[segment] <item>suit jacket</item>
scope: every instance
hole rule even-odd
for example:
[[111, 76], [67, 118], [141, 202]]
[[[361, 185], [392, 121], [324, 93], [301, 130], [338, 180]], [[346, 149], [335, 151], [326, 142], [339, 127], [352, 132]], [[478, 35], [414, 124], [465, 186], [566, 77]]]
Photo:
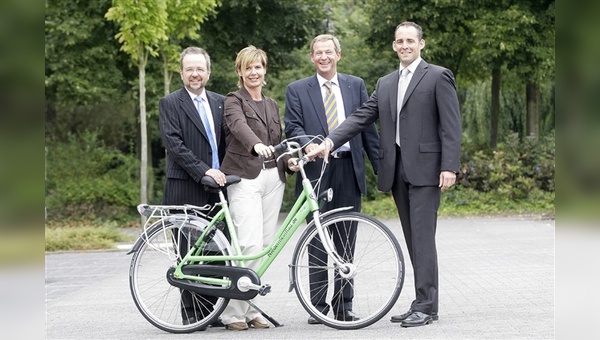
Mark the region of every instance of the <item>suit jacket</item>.
[[376, 119], [380, 119], [380, 139], [378, 188], [383, 191], [390, 191], [393, 185], [396, 163], [396, 127], [398, 123], [400, 131], [401, 156], [408, 182], [417, 186], [425, 186], [438, 185], [440, 171], [445, 170], [459, 172], [459, 157], [462, 132], [459, 105], [454, 77], [451, 71], [442, 67], [429, 64], [423, 60], [419, 64], [414, 73], [405, 93], [403, 106], [397, 122], [397, 99], [399, 72], [395, 71], [379, 79], [375, 90], [367, 102], [356, 111], [329, 136], [335, 146], [340, 145], [372, 124]]
[[[266, 145], [278, 145], [282, 140], [282, 128], [279, 113], [279, 108], [276, 102], [270, 98], [263, 95], [266, 116], [261, 112], [247, 90], [243, 86], [240, 90], [228, 94], [225, 99], [225, 113], [224, 117], [225, 125], [226, 153], [220, 169], [226, 174], [233, 174], [248, 179], [255, 179], [262, 170], [264, 159], [258, 156], [254, 150], [254, 146], [259, 143]], [[287, 167], [283, 163], [290, 157], [286, 157], [279, 161], [277, 165], [281, 181], [285, 182], [285, 172]]]
[[[160, 99], [159, 104], [159, 126], [165, 148], [167, 152], [167, 170], [163, 198], [163, 204], [186, 204], [203, 205], [209, 203], [210, 193], [206, 192], [199, 181], [212, 166], [212, 152], [205, 128], [194, 103], [184, 87]], [[222, 129], [224, 106], [224, 96], [206, 90], [207, 99], [211, 109], [214, 121], [215, 135], [219, 150], [219, 159], [222, 160], [225, 152], [225, 141]]]
[[[288, 138], [306, 135], [315, 135], [328, 136], [328, 128], [321, 89], [316, 75], [296, 81], [288, 85], [286, 96], [286, 104], [284, 116], [286, 137]], [[350, 139], [350, 144], [354, 173], [350, 174], [356, 182], [362, 194], [366, 195], [365, 159], [363, 155], [367, 154], [373, 166], [374, 172], [378, 172], [377, 160], [378, 156], [379, 138], [377, 130], [374, 124], [370, 124], [360, 135]], [[338, 73], [338, 80], [342, 95], [346, 117], [363, 104], [369, 98], [363, 79], [354, 76]], [[322, 159], [316, 159], [316, 161], [305, 165], [305, 170], [308, 178], [313, 180], [319, 177], [322, 166]], [[297, 175], [296, 194], [302, 191], [301, 177]], [[309, 137], [302, 137], [298, 141], [303, 145], [309, 142]], [[322, 188], [330, 187], [325, 181], [330, 176], [323, 176]]]

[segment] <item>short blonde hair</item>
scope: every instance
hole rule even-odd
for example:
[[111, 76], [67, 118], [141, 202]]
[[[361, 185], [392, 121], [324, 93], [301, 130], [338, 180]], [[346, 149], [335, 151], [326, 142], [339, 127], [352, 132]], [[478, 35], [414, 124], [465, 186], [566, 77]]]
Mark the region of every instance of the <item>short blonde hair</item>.
[[317, 42], [324, 42], [329, 41], [331, 40], [334, 44], [334, 46], [335, 52], [340, 53], [341, 51], [341, 46], [339, 40], [334, 36], [330, 34], [322, 34], [317, 36], [316, 36], [312, 41], [310, 45], [310, 53], [311, 55], [314, 51], [314, 44]]
[[[259, 49], [252, 45], [250, 45], [238, 52], [235, 63], [236, 73], [246, 69], [248, 65], [253, 63], [260, 62], [266, 71], [267, 65], [267, 54], [263, 50]], [[243, 77], [240, 76], [238, 80], [238, 86], [240, 89], [243, 85]], [[263, 79], [263, 86], [267, 84]]]

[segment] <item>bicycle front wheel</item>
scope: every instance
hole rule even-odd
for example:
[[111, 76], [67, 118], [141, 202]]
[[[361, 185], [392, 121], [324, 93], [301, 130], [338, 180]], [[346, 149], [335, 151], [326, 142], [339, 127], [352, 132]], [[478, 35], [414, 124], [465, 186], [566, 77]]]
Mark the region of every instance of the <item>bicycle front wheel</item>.
[[[338, 329], [358, 329], [371, 325], [386, 315], [396, 302], [402, 289], [404, 278], [404, 261], [400, 246], [396, 238], [386, 225], [371, 217], [357, 212], [339, 212], [322, 218], [321, 224], [334, 242], [337, 254], [347, 263], [350, 270], [347, 274], [340, 272], [327, 253], [320, 239], [315, 224], [311, 222], [298, 241], [293, 255], [291, 275], [297, 296], [308, 313], [323, 324]], [[348, 318], [348, 311], [352, 311], [357, 318]]]
[[[189, 221], [183, 225], [176, 220], [163, 222], [159, 221], [143, 235], [145, 239], [134, 253], [130, 267], [129, 279], [131, 294], [138, 309], [149, 322], [160, 329], [173, 333], [187, 333], [204, 329], [220, 316], [230, 299], [198, 294], [172, 286], [167, 280], [167, 271], [177, 265], [202, 233], [207, 222], [203, 220]], [[229, 244], [223, 233], [217, 230], [213, 237], [203, 250], [202, 255], [228, 255], [232, 252]], [[217, 264], [232, 265], [229, 261]]]

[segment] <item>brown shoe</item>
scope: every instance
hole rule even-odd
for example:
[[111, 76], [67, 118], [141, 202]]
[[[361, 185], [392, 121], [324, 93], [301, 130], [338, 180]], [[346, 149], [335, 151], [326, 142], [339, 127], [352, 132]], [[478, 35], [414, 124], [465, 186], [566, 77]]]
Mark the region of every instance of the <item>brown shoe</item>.
[[270, 327], [266, 320], [261, 316], [259, 316], [248, 322], [248, 325], [252, 326], [257, 329], [263, 329], [268, 328]]
[[247, 330], [248, 328], [248, 324], [245, 322], [232, 322], [234, 323], [226, 324], [225, 327], [228, 330]]

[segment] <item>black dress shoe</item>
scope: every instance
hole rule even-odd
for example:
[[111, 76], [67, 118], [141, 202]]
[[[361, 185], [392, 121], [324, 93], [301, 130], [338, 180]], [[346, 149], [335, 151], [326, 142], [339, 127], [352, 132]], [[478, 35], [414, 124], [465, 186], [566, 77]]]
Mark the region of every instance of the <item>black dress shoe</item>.
[[[398, 323], [403, 321], [414, 312], [410, 310], [403, 314], [397, 315], [392, 316], [390, 321], [394, 323]], [[433, 321], [437, 321], [439, 318], [437, 311], [436, 313], [432, 313], [431, 316]]]
[[414, 327], [421, 326], [429, 324], [433, 322], [433, 319], [431, 315], [416, 311], [404, 319], [401, 324], [402, 327]]
[[321, 324], [321, 322], [313, 317], [311, 315], [308, 319], [308, 324]]
[[214, 321], [214, 322], [209, 325], [212, 327], [224, 327], [226, 326], [222, 323], [221, 318], [216, 318], [218, 319]]
[[344, 313], [336, 315], [336, 320], [341, 321], [355, 321], [361, 319], [355, 315], [351, 310], [348, 310], [344, 312]]

